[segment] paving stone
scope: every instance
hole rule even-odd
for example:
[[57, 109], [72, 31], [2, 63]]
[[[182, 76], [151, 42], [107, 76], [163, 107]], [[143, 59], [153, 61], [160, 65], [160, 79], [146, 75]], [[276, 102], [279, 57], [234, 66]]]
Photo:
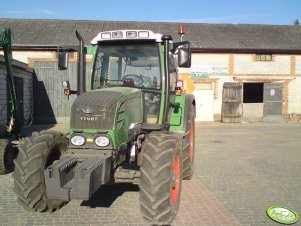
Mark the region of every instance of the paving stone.
[[[301, 215], [301, 200], [300, 196], [301, 184], [300, 164], [301, 160], [301, 126], [292, 124], [233, 124], [205, 123], [196, 125], [196, 139], [195, 174], [192, 180], [183, 182], [180, 210], [172, 225], [205, 225], [218, 225], [278, 225], [266, 216], [265, 211], [270, 205], [281, 205], [289, 207]], [[13, 191], [13, 181], [10, 174], [0, 176], [0, 225], [117, 225], [126, 225], [130, 226], [139, 225], [150, 225], [140, 217], [139, 206], [139, 195], [138, 186], [124, 184], [103, 186], [89, 201], [74, 200], [68, 203], [61, 209], [53, 213], [36, 213], [25, 210], [16, 202], [16, 197]], [[64, 126], [59, 125], [53, 129], [65, 130]]]

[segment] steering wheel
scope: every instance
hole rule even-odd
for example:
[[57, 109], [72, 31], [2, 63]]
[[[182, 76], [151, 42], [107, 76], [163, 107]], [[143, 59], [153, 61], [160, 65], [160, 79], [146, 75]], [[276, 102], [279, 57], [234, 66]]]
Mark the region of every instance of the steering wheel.
[[142, 86], [144, 84], [144, 80], [142, 75], [138, 76], [140, 75], [133, 74], [129, 74], [124, 76], [123, 76], [122, 80], [131, 79], [133, 79], [135, 86]]

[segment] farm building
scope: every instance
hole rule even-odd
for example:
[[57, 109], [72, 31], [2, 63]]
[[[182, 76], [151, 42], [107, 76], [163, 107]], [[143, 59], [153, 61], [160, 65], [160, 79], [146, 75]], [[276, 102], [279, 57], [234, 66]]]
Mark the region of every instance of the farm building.
[[[75, 36], [75, 30], [79, 31], [83, 37], [86, 45], [90, 45], [90, 41], [101, 31], [124, 29], [145, 29], [164, 34], [170, 34], [175, 41], [179, 41], [178, 26], [182, 24], [185, 28], [184, 40], [190, 40], [192, 47], [192, 65], [190, 69], [179, 69], [179, 76], [184, 80], [187, 91], [195, 93], [197, 109], [196, 121], [251, 122], [261, 121], [272, 122], [279, 121], [296, 122], [301, 121], [301, 73], [301, 26], [277, 25], [251, 25], [215, 24], [142, 22], [92, 21], [57, 20], [0, 19], [0, 28], [8, 27], [12, 29], [14, 40], [13, 58], [27, 64], [35, 71], [34, 94], [35, 118], [36, 122], [45, 123], [68, 122], [73, 97], [68, 100], [63, 94], [61, 86], [62, 80], [69, 80], [72, 87], [76, 87], [76, 53], [72, 53], [70, 69], [62, 72], [57, 70], [57, 50], [59, 46], [77, 46], [78, 42]], [[91, 61], [91, 57], [87, 56], [88, 66]]]

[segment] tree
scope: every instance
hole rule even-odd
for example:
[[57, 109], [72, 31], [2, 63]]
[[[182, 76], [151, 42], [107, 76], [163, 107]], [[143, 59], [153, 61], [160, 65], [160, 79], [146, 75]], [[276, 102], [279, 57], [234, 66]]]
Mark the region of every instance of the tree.
[[300, 25], [300, 24], [298, 19], [297, 19], [294, 21], [294, 25]]

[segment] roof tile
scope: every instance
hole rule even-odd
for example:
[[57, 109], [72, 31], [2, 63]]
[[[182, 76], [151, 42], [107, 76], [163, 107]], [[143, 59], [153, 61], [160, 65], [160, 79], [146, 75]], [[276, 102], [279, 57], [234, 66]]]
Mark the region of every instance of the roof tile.
[[57, 45], [64, 46], [77, 45], [78, 42], [75, 36], [75, 30], [79, 31], [84, 39], [86, 46], [99, 32], [107, 30], [130, 29], [147, 29], [159, 33], [172, 35], [175, 40], [179, 40], [178, 32], [178, 25], [183, 24], [186, 30], [185, 39], [191, 42], [193, 48], [216, 49], [253, 50], [296, 50], [301, 51], [301, 26], [291, 25], [269, 25], [243, 24], [239, 25], [231, 24], [177, 23], [173, 22], [148, 22], [126, 21], [116, 21], [58, 20], [32, 19], [10, 19], [0, 18], [0, 29], [7, 27], [12, 29], [14, 45]]

